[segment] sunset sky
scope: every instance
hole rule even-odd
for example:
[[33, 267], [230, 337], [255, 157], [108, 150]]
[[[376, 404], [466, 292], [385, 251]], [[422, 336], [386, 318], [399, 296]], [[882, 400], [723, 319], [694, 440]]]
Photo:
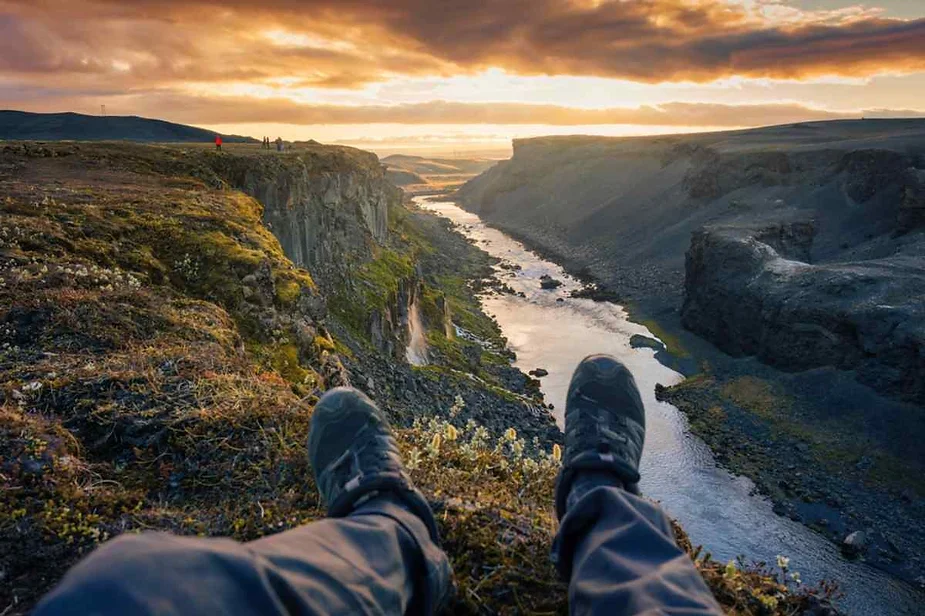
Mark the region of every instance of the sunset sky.
[[104, 103], [110, 115], [141, 115], [197, 125], [231, 133], [348, 143], [382, 152], [409, 150], [503, 152], [512, 137], [559, 133], [642, 134], [753, 126], [807, 120], [865, 116], [925, 116], [925, 0], [875, 0], [869, 5], [839, 0], [287, 0], [0, 0], [0, 109], [97, 113]]

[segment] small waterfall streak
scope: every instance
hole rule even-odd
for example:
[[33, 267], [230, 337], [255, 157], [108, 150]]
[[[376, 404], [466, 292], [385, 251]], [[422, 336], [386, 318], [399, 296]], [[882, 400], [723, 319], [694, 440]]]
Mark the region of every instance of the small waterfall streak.
[[417, 302], [412, 302], [409, 311], [409, 317], [408, 322], [410, 337], [409, 343], [406, 349], [406, 358], [409, 364], [416, 366], [423, 366], [428, 364], [428, 348], [425, 333], [425, 329], [422, 321], [419, 307]]

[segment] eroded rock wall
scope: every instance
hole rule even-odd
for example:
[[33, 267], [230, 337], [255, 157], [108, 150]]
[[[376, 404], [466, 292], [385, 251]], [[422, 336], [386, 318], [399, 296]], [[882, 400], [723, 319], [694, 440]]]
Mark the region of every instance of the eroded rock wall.
[[814, 265], [786, 257], [762, 239], [801, 236], [805, 231], [786, 224], [754, 230], [716, 227], [695, 232], [687, 256], [683, 324], [733, 356], [753, 355], [786, 371], [796, 371], [826, 366], [855, 371], [861, 381], [889, 396], [925, 404], [925, 273], [917, 256], [848, 263]]
[[[364, 293], [363, 282], [356, 272], [390, 244], [389, 211], [401, 203], [402, 193], [387, 178], [375, 155], [348, 149], [326, 148], [316, 152], [302, 153], [278, 157], [248, 157], [227, 161], [221, 173], [231, 185], [257, 199], [264, 206], [263, 221], [280, 242], [287, 257], [310, 272], [325, 296], [358, 297]], [[397, 280], [398, 291], [387, 296], [366, 314], [362, 332], [376, 349], [386, 356], [403, 359], [412, 337], [412, 313], [420, 312], [421, 276], [414, 267], [410, 272], [390, 272]]]
[[516, 141], [513, 157], [465, 185], [458, 194], [461, 204], [536, 248], [544, 250], [573, 271], [591, 274], [616, 293], [653, 313], [675, 318], [677, 308], [684, 304], [684, 325], [733, 355], [751, 355], [791, 371], [827, 365], [858, 371], [859, 378], [883, 392], [921, 401], [921, 304], [925, 302], [925, 232], [925, 122], [917, 120], [812, 123], [724, 133], [643, 138], [552, 137]]
[[280, 241], [287, 256], [295, 263], [309, 270], [323, 288], [342, 284], [353, 266], [371, 259], [374, 244], [384, 245], [387, 241], [389, 208], [401, 202], [401, 191], [388, 181], [375, 155], [350, 151], [350, 156], [337, 156], [337, 150], [332, 150], [323, 158], [306, 154], [281, 157], [241, 158], [237, 164], [231, 163], [224, 174], [233, 186], [254, 197], [264, 206], [264, 222]]

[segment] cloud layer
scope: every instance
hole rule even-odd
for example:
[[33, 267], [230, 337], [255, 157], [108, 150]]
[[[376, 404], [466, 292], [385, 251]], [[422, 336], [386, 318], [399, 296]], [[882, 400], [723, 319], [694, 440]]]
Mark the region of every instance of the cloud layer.
[[0, 31], [6, 51], [0, 57], [0, 72], [8, 76], [53, 78], [67, 84], [108, 82], [134, 86], [186, 82], [263, 81], [284, 77], [307, 86], [354, 86], [398, 75], [453, 74], [498, 66], [520, 74], [592, 75], [648, 82], [713, 80], [726, 77], [806, 78], [823, 75], [863, 76], [887, 70], [895, 72], [925, 70], [925, 19], [910, 21], [882, 18], [877, 13], [854, 8], [835, 12], [800, 12], [776, 2], [758, 2], [755, 9], [718, 0], [635, 0], [631, 2], [582, 0], [233, 0], [0, 0]]
[[299, 124], [390, 122], [408, 124], [642, 124], [713, 126], [764, 124], [846, 116], [795, 104], [737, 106], [679, 103], [628, 109], [581, 110], [547, 105], [457, 103], [438, 101], [414, 105], [310, 105], [293, 102], [306, 92], [354, 88], [405, 77], [477, 74], [491, 66], [522, 75], [564, 75], [608, 77], [647, 83], [712, 81], [729, 78], [808, 79], [925, 71], [925, 20], [888, 19], [876, 10], [851, 7], [835, 11], [799, 11], [783, 0], [756, 0], [746, 3], [704, 0], [131, 0], [0, 0], [0, 106], [50, 110], [97, 107], [89, 101], [118, 102], [121, 110], [202, 124], [271, 122]]

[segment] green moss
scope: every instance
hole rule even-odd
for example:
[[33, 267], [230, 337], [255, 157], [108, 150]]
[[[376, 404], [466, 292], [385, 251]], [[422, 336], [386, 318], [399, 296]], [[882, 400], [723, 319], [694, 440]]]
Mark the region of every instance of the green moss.
[[394, 299], [398, 292], [401, 281], [411, 279], [414, 275], [414, 268], [413, 261], [410, 255], [399, 253], [391, 249], [381, 249], [373, 260], [359, 268], [356, 275], [368, 306], [385, 307], [389, 305], [389, 300]]
[[350, 283], [335, 291], [328, 304], [332, 312], [351, 332], [360, 341], [369, 342], [369, 324], [371, 314], [375, 311], [382, 313], [396, 306], [400, 283], [414, 278], [414, 266], [411, 257], [391, 249], [379, 249], [374, 259], [357, 267], [350, 278]]
[[297, 282], [290, 280], [281, 280], [276, 282], [276, 296], [278, 303], [284, 306], [291, 306], [295, 304], [301, 295], [302, 286]]
[[730, 381], [724, 384], [721, 389], [721, 394], [730, 401], [765, 419], [773, 419], [781, 414], [784, 409], [789, 408], [791, 401], [777, 392], [770, 382], [751, 376], [743, 376]]
[[653, 335], [664, 343], [669, 353], [679, 358], [689, 358], [690, 354], [684, 347], [679, 337], [668, 332], [656, 321], [651, 319], [642, 320], [640, 324], [646, 327]]
[[293, 344], [261, 344], [252, 342], [248, 344], [248, 349], [258, 364], [263, 365], [266, 369], [274, 372], [287, 382], [294, 385], [316, 386], [320, 384], [321, 380], [317, 373], [303, 366], [300, 360], [298, 347]]
[[444, 292], [429, 285], [425, 284], [420, 299], [420, 305], [424, 320], [428, 325], [435, 326], [442, 324], [444, 317], [444, 313], [440, 306], [442, 302], [446, 302], [446, 297]]
[[314, 339], [314, 345], [318, 348], [325, 351], [334, 352], [337, 348], [335, 344], [332, 340], [327, 337], [321, 336], [316, 336]]

